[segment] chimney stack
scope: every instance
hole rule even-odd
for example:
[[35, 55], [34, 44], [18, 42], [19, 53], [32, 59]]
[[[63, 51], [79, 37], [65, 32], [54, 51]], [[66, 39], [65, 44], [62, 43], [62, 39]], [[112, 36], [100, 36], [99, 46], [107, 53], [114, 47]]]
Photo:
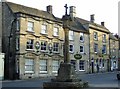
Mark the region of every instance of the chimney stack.
[[76, 17], [76, 7], [74, 6], [70, 6], [70, 12], [69, 13], [72, 18]]
[[90, 20], [93, 24], [95, 20], [94, 18], [94, 14], [90, 15]]
[[102, 24], [100, 25], [105, 26], [105, 23], [103, 22], [100, 23]]
[[47, 6], [47, 12], [51, 14], [52, 14], [52, 5], [48, 5], [50, 6]]

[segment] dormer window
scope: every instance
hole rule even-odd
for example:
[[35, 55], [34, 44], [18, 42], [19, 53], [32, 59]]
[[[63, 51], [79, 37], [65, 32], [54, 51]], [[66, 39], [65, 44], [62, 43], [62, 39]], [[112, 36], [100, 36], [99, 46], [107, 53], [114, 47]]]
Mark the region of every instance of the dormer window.
[[82, 33], [80, 33], [80, 41], [83, 42], [84, 40], [84, 34]]

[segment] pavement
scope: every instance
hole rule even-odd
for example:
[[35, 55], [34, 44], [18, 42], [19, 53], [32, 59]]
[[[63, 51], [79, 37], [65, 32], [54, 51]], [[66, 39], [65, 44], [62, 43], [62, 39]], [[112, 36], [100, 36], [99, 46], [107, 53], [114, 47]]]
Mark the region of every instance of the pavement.
[[[78, 74], [78, 77], [84, 81], [88, 81], [89, 83], [89, 85], [90, 87], [86, 89], [120, 89], [120, 80], [119, 82], [116, 78], [116, 75], [117, 71], [115, 72], [110, 72], [100, 73], [84, 74]], [[0, 85], [1, 84], [3, 83], [3, 87], [4, 85], [5, 87], [1, 89], [5, 89], [9, 87], [10, 87], [14, 89], [16, 87], [17, 89], [19, 85], [20, 86], [22, 86], [22, 88], [22, 89], [25, 88], [25, 89], [27, 88], [32, 89], [30, 88], [34, 89], [40, 89], [40, 87], [38, 88], [38, 86], [41, 86], [43, 85], [43, 82], [47, 82], [50, 81], [51, 78], [53, 78], [53, 77], [49, 77], [45, 78], [47, 77], [43, 77], [38, 79], [33, 79], [17, 80], [6, 80], [0, 81]], [[14, 83], [14, 87], [13, 85]], [[19, 87], [20, 89], [21, 87]], [[18, 85], [15, 85], [16, 84]], [[42, 86], [41, 88], [42, 89]]]

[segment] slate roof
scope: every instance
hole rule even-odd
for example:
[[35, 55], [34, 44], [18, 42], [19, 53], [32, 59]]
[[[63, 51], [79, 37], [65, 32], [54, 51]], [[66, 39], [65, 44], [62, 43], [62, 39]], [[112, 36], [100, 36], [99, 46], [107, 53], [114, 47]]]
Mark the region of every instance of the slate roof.
[[118, 40], [111, 32], [109, 38], [110, 36], [110, 39], [114, 40]]
[[15, 13], [19, 13], [17, 12], [26, 14], [30, 15], [44, 18], [56, 21], [60, 21], [61, 23], [61, 19], [56, 17], [52, 14], [51, 14], [46, 11], [40, 10], [33, 8], [22, 5], [10, 2], [6, 2], [9, 7], [10, 7], [14, 14]]
[[81, 23], [78, 18], [74, 18], [74, 21], [71, 23], [70, 28], [71, 29], [75, 31], [80, 31], [84, 32], [89, 33], [89, 32]]
[[[54, 21], [58, 21], [62, 23], [62, 19], [56, 17], [52, 14], [51, 14], [46, 11], [40, 10], [33, 8], [18, 4], [13, 3], [11, 2], [7, 2], [7, 4], [11, 9], [13, 12], [14, 13], [22, 13], [35, 16], [40, 17], [47, 19], [53, 20]], [[74, 23], [72, 23], [72, 25], [70, 27], [71, 30], [78, 31], [88, 32], [88, 30], [84, 28], [82, 24], [80, 23], [78, 19], [75, 19]]]
[[[54, 15], [49, 13], [46, 11], [40, 10], [30, 7], [29, 7], [22, 5], [10, 2], [6, 2], [9, 7], [10, 7], [14, 14], [15, 13], [22, 13], [30, 15], [39, 17], [51, 20], [58, 22], [61, 22], [62, 24], [62, 19], [59, 18], [54, 16]], [[103, 28], [105, 32], [109, 32], [109, 30], [105, 27], [101, 25], [94, 23], [90, 23], [92, 22], [76, 17], [74, 18], [74, 22], [71, 24], [70, 29], [76, 31], [88, 32], [87, 33], [89, 32], [89, 27], [88, 29], [89, 25], [90, 24], [91, 24], [98, 27]]]
[[[85, 20], [77, 17], [77, 18], [82, 25], [87, 26], [89, 24], [94, 25], [92, 26], [98, 27], [104, 29], [103, 31], [110, 33], [108, 32], [110, 32], [106, 27], [96, 23], [94, 23], [90, 21]], [[102, 31], [102, 30], [101, 29], [101, 31]]]

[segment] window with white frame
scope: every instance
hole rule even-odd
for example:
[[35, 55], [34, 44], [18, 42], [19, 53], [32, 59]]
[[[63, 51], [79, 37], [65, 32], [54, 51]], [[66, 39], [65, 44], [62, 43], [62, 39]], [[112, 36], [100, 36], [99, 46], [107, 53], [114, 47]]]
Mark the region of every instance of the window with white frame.
[[29, 39], [27, 40], [26, 49], [29, 50], [33, 49], [33, 44], [34, 40], [33, 39]]
[[47, 34], [47, 25], [46, 24], [42, 24], [41, 29], [41, 33], [43, 34]]
[[59, 52], [59, 43], [55, 42], [53, 44], [53, 52]]
[[98, 53], [98, 44], [96, 43], [94, 43], [94, 52], [97, 53]]
[[47, 49], [47, 42], [46, 41], [42, 41], [41, 44], [41, 51], [46, 51]]
[[32, 59], [25, 59], [25, 73], [34, 73], [34, 60]]
[[106, 45], [103, 45], [102, 50], [102, 54], [106, 54]]
[[79, 63], [79, 69], [80, 71], [84, 71], [85, 69], [85, 61], [84, 60], [80, 60]]
[[41, 59], [43, 60], [40, 60], [39, 65], [40, 73], [47, 73], [47, 60], [43, 59], [45, 60]]
[[94, 32], [94, 40], [98, 40], [98, 33], [96, 32]]
[[57, 60], [53, 60], [52, 65], [52, 71], [56, 73], [58, 72], [59, 65], [59, 61]]
[[82, 44], [80, 47], [80, 53], [84, 53], [84, 46]]
[[16, 41], [16, 50], [19, 50], [19, 38], [17, 36]]
[[58, 27], [54, 27], [53, 32], [54, 37], [55, 36], [59, 36], [59, 28]]
[[74, 40], [74, 32], [73, 31], [69, 31], [69, 40]]
[[70, 62], [73, 66], [76, 71], [76, 60], [71, 60]]
[[28, 20], [27, 31], [33, 32], [34, 30], [34, 23], [29, 21]]
[[69, 46], [69, 52], [73, 53], [74, 51], [74, 46], [75, 45], [71, 44]]
[[103, 34], [103, 36], [102, 41], [105, 42], [106, 42], [106, 34]]
[[84, 40], [84, 33], [80, 33], [80, 41], [83, 42]]

